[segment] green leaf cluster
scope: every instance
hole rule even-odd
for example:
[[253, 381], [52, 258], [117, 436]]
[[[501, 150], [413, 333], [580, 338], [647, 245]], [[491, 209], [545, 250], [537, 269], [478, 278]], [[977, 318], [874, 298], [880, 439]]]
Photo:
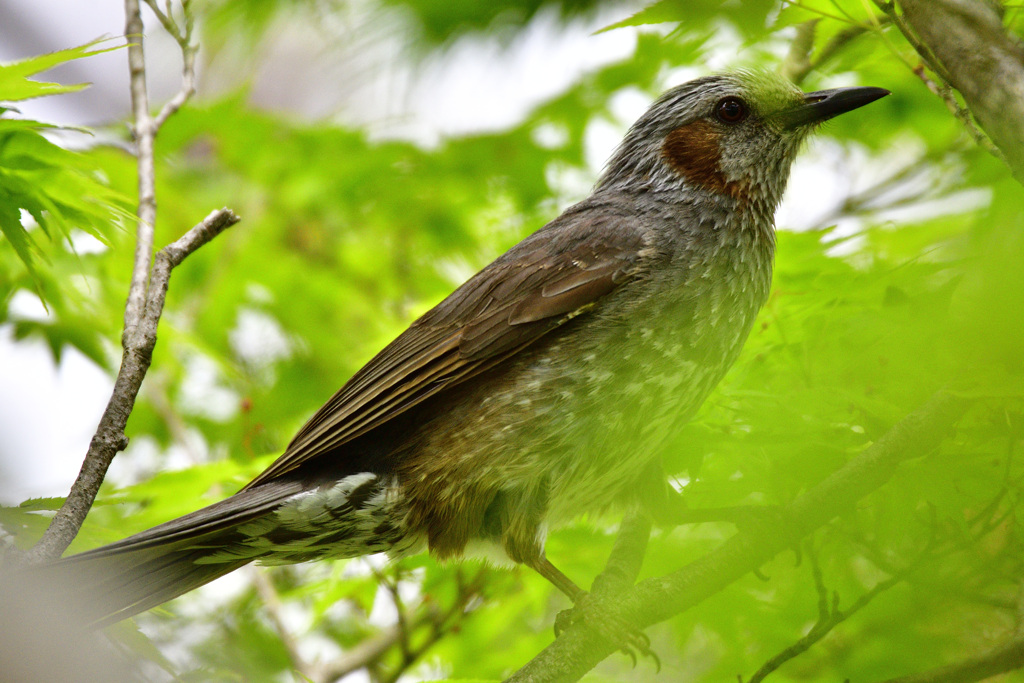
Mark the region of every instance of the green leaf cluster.
[[[109, 186], [100, 169], [89, 157], [58, 145], [44, 134], [57, 130], [52, 126], [32, 120], [12, 118], [14, 111], [6, 103], [81, 90], [86, 84], [64, 85], [31, 80], [31, 76], [67, 62], [88, 57], [117, 48], [94, 49], [96, 42], [0, 66], [0, 231], [17, 259], [0, 256], [0, 306], [5, 305], [14, 291], [30, 281], [43, 301], [57, 305], [53, 272], [40, 271], [39, 260], [48, 265], [52, 260], [48, 251], [51, 245], [69, 246], [76, 231], [109, 244], [109, 235], [126, 214], [127, 198]], [[52, 344], [55, 352], [75, 334], [67, 331], [69, 337]], [[40, 245], [40, 236], [50, 245]]]

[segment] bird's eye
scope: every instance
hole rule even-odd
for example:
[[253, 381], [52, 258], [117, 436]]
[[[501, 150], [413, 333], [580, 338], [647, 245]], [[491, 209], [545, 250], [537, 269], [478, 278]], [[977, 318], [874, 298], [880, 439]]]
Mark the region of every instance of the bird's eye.
[[736, 124], [746, 119], [749, 113], [749, 109], [745, 102], [739, 98], [730, 96], [722, 99], [715, 106], [714, 114], [719, 121], [728, 124]]

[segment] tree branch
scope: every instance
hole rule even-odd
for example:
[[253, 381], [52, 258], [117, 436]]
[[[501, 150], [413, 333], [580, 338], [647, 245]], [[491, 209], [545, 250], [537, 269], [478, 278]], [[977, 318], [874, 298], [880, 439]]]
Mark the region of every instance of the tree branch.
[[183, 236], [160, 251], [156, 256], [149, 290], [142, 304], [142, 315], [132, 335], [123, 334], [124, 352], [112, 394], [91, 442], [79, 474], [66, 500], [39, 541], [28, 554], [28, 561], [40, 561], [58, 557], [74, 538], [83, 523], [115, 454], [128, 445], [124, 429], [149, 366], [156, 341], [156, 331], [162, 312], [172, 270], [189, 255], [239, 220], [231, 210], [224, 208], [212, 212]]
[[[453, 630], [455, 626], [471, 612], [470, 604], [479, 597], [488, 571], [483, 567], [466, 582], [459, 570], [458, 594], [447, 610], [443, 610], [437, 605], [422, 599], [414, 610], [405, 605], [398, 592], [397, 585], [379, 572], [373, 572], [391, 596], [398, 614], [396, 623], [361, 641], [336, 659], [312, 667], [308, 678], [315, 683], [324, 683], [338, 680], [357, 670], [369, 667], [376, 663], [394, 646], [399, 646], [400, 661], [396, 667], [378, 679], [385, 682], [395, 682], [435, 644]], [[429, 631], [419, 643], [412, 644], [412, 636], [425, 628]]]
[[136, 146], [138, 181], [138, 196], [136, 242], [135, 256], [128, 299], [126, 304], [122, 344], [127, 354], [127, 346], [143, 316], [153, 249], [156, 210], [155, 187], [155, 167], [154, 148], [156, 127], [149, 111], [149, 107], [143, 39], [144, 29], [138, 0], [125, 0], [125, 32], [127, 43], [131, 101], [134, 125], [132, 130]]
[[379, 659], [398, 642], [401, 636], [399, 626], [395, 624], [384, 628], [375, 635], [364, 639], [347, 650], [339, 657], [325, 664], [319, 666], [309, 680], [318, 682], [325, 681], [337, 681]]
[[[896, 424], [880, 439], [841, 468], [778, 512], [770, 529], [745, 528], [706, 556], [669, 575], [645, 580], [623, 594], [605, 599], [595, 596], [600, 608], [632, 625], [644, 627], [663, 621], [696, 605], [758, 567], [778, 553], [795, 545], [806, 535], [852, 508], [857, 501], [884, 484], [902, 461], [927, 453], [937, 447], [952, 424], [966, 409], [966, 401], [940, 391], [925, 405]], [[614, 646], [582, 626], [564, 631], [559, 638], [508, 679], [506, 683], [565, 683], [577, 680], [613, 651]]]
[[955, 663], [916, 674], [886, 680], [882, 683], [971, 683], [989, 678], [996, 675], [1024, 667], [1024, 638], [1015, 638], [979, 656], [965, 659]]
[[594, 580], [591, 593], [600, 596], [619, 594], [634, 584], [642, 566], [651, 530], [651, 521], [646, 515], [634, 514], [623, 519], [613, 548], [603, 571]]
[[[960, 92], [975, 118], [1001, 152], [1016, 179], [1024, 185], [1024, 128], [1019, 124], [1024, 118], [1024, 47], [1007, 32], [996, 9], [988, 3], [971, 0], [899, 0], [905, 23], [898, 24], [918, 51], [954, 89]], [[907, 27], [917, 36], [919, 42], [914, 40]]]

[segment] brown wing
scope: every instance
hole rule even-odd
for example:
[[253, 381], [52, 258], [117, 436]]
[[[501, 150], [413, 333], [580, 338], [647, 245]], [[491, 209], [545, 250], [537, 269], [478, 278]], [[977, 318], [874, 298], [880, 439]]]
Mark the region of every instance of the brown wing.
[[251, 488], [297, 468], [301, 464], [379, 426], [431, 396], [495, 366], [551, 330], [583, 312], [623, 282], [639, 273], [640, 252], [645, 246], [635, 218], [611, 214], [607, 207], [573, 210], [531, 236], [481, 271], [414, 323], [353, 376], [298, 432], [283, 455], [246, 487]]

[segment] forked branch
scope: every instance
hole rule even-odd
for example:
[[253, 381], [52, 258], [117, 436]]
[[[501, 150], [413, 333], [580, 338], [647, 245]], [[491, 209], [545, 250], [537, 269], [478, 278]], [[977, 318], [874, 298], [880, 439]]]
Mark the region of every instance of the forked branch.
[[114, 456], [128, 445], [124, 430], [152, 358], [158, 323], [162, 313], [171, 271], [191, 253], [240, 219], [226, 207], [213, 212], [179, 239], [166, 247], [153, 259], [154, 229], [156, 211], [154, 143], [159, 127], [194, 93], [196, 48], [191, 39], [193, 22], [188, 0], [183, 3], [184, 28], [174, 27], [172, 34], [181, 46], [183, 55], [183, 88], [155, 118], [150, 114], [147, 88], [143, 35], [144, 29], [138, 0], [125, 0], [130, 86], [138, 169], [138, 195], [136, 248], [130, 288], [126, 304], [122, 342], [123, 355], [112, 394], [93, 437], [79, 473], [67, 498], [38, 543], [27, 555], [27, 561], [36, 562], [58, 557], [76, 536], [95, 498]]

